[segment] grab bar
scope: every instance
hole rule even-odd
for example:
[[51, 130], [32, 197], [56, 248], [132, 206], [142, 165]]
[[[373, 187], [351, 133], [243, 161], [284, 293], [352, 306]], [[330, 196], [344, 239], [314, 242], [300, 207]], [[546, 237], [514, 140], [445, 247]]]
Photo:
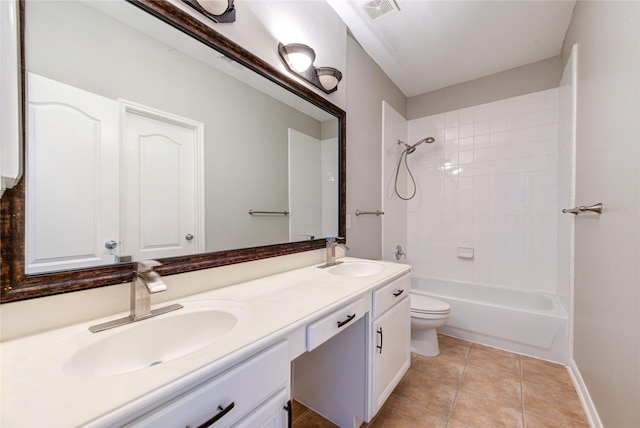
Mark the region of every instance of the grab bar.
[[382, 211], [376, 210], [375, 212], [371, 212], [367, 211], [356, 210], [355, 213], [356, 216], [365, 215], [375, 215], [377, 216], [384, 215], [384, 212]]
[[248, 213], [251, 215], [260, 214], [279, 215], [281, 215], [288, 216], [290, 212], [288, 211], [255, 211], [251, 209], [249, 209]]
[[582, 206], [576, 207], [569, 209], [563, 209], [562, 212], [577, 215], [582, 212], [588, 212], [586, 211], [595, 212], [601, 215], [602, 211], [603, 205], [602, 203], [598, 203], [590, 206]]

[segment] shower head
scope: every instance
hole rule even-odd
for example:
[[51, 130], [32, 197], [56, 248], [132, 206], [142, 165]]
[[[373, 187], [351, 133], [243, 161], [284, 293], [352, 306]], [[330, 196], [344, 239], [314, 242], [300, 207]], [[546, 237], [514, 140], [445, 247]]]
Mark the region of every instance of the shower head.
[[428, 137], [418, 141], [414, 145], [409, 145], [405, 144], [406, 148], [407, 154], [411, 154], [415, 151], [417, 146], [423, 143], [427, 143], [429, 144], [435, 142], [435, 139], [432, 137]]

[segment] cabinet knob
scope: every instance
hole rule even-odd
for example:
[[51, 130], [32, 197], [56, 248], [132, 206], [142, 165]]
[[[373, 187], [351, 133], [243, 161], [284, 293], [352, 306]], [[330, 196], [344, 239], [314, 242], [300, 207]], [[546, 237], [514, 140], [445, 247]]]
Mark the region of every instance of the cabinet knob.
[[111, 250], [115, 249], [118, 245], [116, 241], [112, 240], [106, 241], [104, 245], [106, 249]]
[[190, 233], [189, 233], [185, 235], [185, 239], [188, 241], [189, 241], [193, 240], [194, 236]]

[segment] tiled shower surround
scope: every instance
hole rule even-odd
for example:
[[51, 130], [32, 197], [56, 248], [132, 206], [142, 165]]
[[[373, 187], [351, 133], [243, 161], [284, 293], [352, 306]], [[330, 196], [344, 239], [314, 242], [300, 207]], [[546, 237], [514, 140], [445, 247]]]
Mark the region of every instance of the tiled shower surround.
[[[408, 160], [418, 187], [416, 197], [407, 202], [407, 254], [415, 274], [436, 278], [501, 285], [552, 292], [556, 292], [558, 199], [558, 88], [408, 121], [408, 143], [412, 144], [426, 136], [434, 136], [436, 143], [420, 145]], [[385, 171], [394, 170], [403, 147], [397, 144], [393, 149], [393, 159], [385, 158]], [[474, 248], [474, 258], [458, 258], [458, 247]], [[408, 178], [406, 194], [410, 194], [412, 183]]]

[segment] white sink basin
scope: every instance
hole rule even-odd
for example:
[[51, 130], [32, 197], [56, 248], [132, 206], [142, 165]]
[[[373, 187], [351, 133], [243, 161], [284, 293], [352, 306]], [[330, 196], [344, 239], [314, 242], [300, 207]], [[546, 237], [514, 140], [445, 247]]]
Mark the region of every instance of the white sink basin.
[[375, 262], [361, 261], [357, 261], [353, 262], [345, 262], [335, 266], [327, 268], [327, 272], [335, 275], [355, 277], [375, 275], [384, 269], [384, 265]]
[[54, 380], [89, 379], [123, 374], [147, 369], [188, 355], [204, 348], [236, 331], [250, 320], [250, 312], [247, 306], [237, 302], [220, 300], [182, 302], [184, 308], [148, 319], [93, 334], [85, 329], [65, 336], [56, 341], [52, 342], [31, 354], [16, 370], [16, 378], [31, 383], [41, 383], [47, 379]]

